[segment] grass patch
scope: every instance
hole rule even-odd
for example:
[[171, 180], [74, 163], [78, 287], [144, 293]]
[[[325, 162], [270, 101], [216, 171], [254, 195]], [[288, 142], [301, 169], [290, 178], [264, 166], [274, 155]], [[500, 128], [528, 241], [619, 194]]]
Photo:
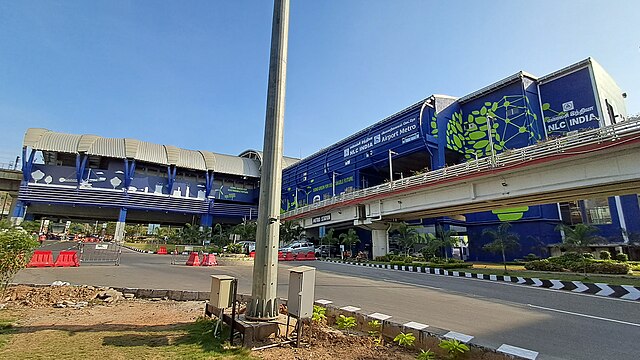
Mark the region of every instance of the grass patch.
[[2, 317], [0, 319], [0, 349], [1, 349], [6, 345], [10, 338], [13, 333], [15, 333], [15, 328], [13, 324], [13, 319]]
[[[213, 338], [214, 320], [201, 318], [190, 324], [159, 326], [149, 326], [113, 325], [68, 326], [38, 327], [12, 327], [11, 342], [0, 349], [0, 358], [13, 359], [73, 359], [94, 358], [127, 359], [230, 359], [238, 360], [253, 359], [248, 350], [240, 347], [231, 348], [225, 345], [228, 338], [228, 332]], [[0, 339], [6, 335], [0, 330]]]

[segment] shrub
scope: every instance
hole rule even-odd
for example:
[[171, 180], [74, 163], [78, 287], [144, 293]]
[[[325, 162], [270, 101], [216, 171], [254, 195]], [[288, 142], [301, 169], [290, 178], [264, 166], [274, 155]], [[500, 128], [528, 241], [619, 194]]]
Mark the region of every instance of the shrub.
[[375, 261], [380, 262], [389, 262], [390, 260], [390, 258], [388, 254], [387, 255], [379, 256], [378, 255], [375, 259]]
[[530, 253], [524, 257], [524, 260], [527, 262], [537, 260], [539, 260], [539, 257], [536, 255], [532, 253]]
[[583, 258], [588, 259], [594, 259], [594, 258], [593, 254], [589, 252], [586, 252], [582, 254]]
[[413, 263], [415, 259], [412, 256], [408, 256], [404, 258], [405, 265], [406, 264], [411, 264]]
[[394, 261], [390, 261], [390, 265], [395, 266], [393, 265], [402, 266], [406, 265], [404, 261], [400, 261], [392, 260]]
[[233, 254], [240, 254], [243, 252], [244, 248], [243, 244], [239, 243], [231, 243], [227, 245], [227, 252]]
[[336, 324], [338, 328], [343, 330], [347, 330], [348, 334], [350, 329], [356, 326], [356, 319], [353, 317], [347, 317], [341, 314], [336, 321]]
[[419, 360], [436, 360], [435, 353], [429, 349], [425, 351], [423, 350], [417, 355], [416, 359]]
[[628, 255], [623, 253], [619, 253], [621, 252], [617, 253], [615, 259], [618, 261], [623, 262], [627, 262], [628, 260]]
[[609, 260], [611, 259], [611, 255], [610, 252], [605, 250], [606, 251], [600, 251], [599, 256], [601, 260]]
[[393, 341], [398, 343], [398, 345], [406, 347], [412, 347], [416, 339], [414, 335], [411, 333], [406, 333], [402, 332], [396, 336]]
[[450, 358], [454, 359], [470, 350], [467, 345], [455, 339], [451, 339], [449, 340], [442, 340], [439, 345], [439, 347], [445, 350], [449, 354]]
[[5, 228], [0, 230], [0, 296], [9, 282], [17, 272], [26, 266], [30, 260], [32, 252], [39, 244], [34, 237], [20, 228], [15, 227], [11, 228]]
[[368, 325], [370, 329], [368, 332], [369, 336], [376, 337], [380, 335], [380, 331], [382, 327], [382, 324], [377, 320], [372, 320], [368, 322]]
[[315, 305], [313, 307], [313, 311], [312, 320], [319, 323], [326, 319], [326, 313], [327, 309], [323, 307]]
[[606, 274], [615, 274], [622, 275], [627, 274], [631, 269], [630, 264], [611, 261], [600, 261], [598, 262], [592, 262], [587, 265], [587, 272], [591, 273]]
[[463, 262], [465, 261], [458, 259], [451, 258], [446, 261], [449, 264], [454, 264], [465, 263]]
[[563, 271], [563, 267], [559, 264], [553, 262], [547, 259], [541, 260], [536, 260], [528, 262], [524, 265], [525, 269], [529, 270], [538, 271]]
[[462, 262], [464, 263], [454, 263], [450, 264], [446, 263], [428, 263], [424, 266], [435, 268], [445, 269], [457, 269], [466, 268], [470, 268], [474, 265], [471, 263], [466, 263]]

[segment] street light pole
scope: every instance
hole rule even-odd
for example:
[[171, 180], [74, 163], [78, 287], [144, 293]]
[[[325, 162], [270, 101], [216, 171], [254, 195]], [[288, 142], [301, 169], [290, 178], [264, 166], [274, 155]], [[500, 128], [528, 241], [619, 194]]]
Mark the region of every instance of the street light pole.
[[337, 196], [336, 195], [336, 175], [340, 175], [341, 174], [334, 171], [332, 173], [332, 183], [333, 197]]
[[486, 118], [487, 120], [487, 128], [488, 138], [490, 149], [490, 153], [491, 165], [494, 166], [495, 164], [495, 155], [493, 143], [492, 128], [492, 117], [488, 115]]
[[392, 159], [392, 155], [397, 155], [398, 153], [390, 149], [388, 150], [389, 164], [390, 182], [391, 184], [393, 181], [393, 170]]
[[285, 102], [287, 53], [289, 20], [289, 6], [290, 0], [275, 0], [273, 16], [266, 115], [262, 169], [261, 174], [258, 219], [256, 237], [256, 253], [254, 264], [252, 290], [252, 296], [247, 308], [247, 318], [253, 320], [272, 320], [278, 316], [279, 305], [277, 299], [277, 274], [279, 231], [279, 222], [281, 195], [282, 175], [283, 136]]

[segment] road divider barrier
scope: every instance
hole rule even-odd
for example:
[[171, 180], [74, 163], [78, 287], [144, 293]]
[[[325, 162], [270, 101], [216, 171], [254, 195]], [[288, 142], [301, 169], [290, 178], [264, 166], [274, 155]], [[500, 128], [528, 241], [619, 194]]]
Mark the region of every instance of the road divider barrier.
[[32, 256], [30, 261], [27, 265], [27, 267], [54, 267], [55, 265], [53, 260], [53, 256], [52, 251], [48, 250], [36, 250]]
[[198, 266], [200, 265], [199, 256], [197, 252], [192, 252], [189, 257], [189, 258], [186, 263], [187, 266]]
[[80, 266], [80, 263], [77, 251], [61, 251], [58, 256], [55, 262], [55, 267], [76, 267]]
[[217, 260], [215, 254], [211, 253], [209, 254], [204, 254], [204, 256], [202, 262], [200, 266], [216, 266], [218, 265]]

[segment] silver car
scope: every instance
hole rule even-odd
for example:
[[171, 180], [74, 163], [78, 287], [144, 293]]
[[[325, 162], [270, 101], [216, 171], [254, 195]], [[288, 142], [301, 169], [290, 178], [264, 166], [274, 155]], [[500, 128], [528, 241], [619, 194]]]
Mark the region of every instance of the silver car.
[[282, 247], [278, 250], [284, 253], [290, 252], [294, 254], [303, 253], [308, 253], [310, 252], [315, 253], [315, 248], [313, 243], [304, 241], [296, 241]]

